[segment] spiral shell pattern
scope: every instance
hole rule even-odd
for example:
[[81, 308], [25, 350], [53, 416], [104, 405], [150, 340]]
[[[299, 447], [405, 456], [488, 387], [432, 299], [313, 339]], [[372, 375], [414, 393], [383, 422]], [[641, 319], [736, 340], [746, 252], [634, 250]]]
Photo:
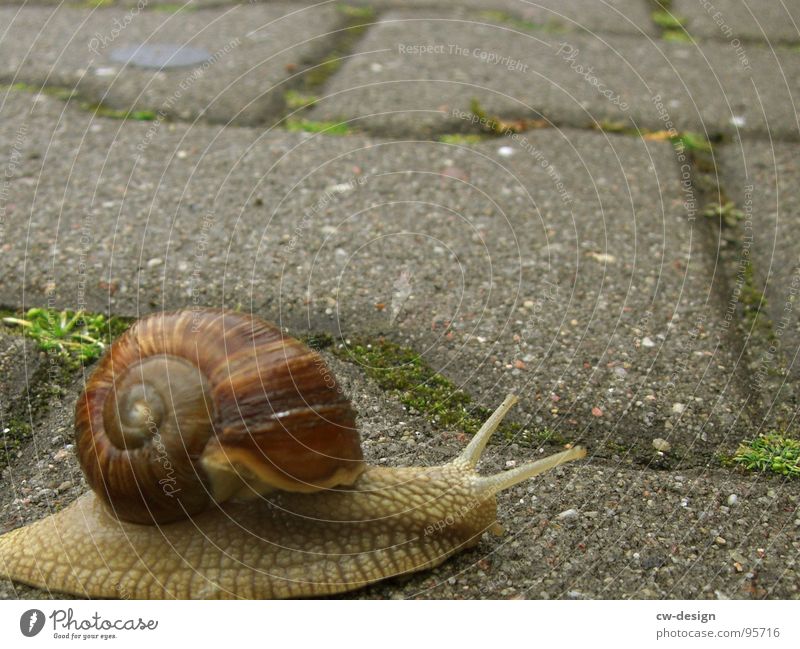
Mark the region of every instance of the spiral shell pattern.
[[79, 460], [90, 485], [120, 519], [141, 523], [166, 522], [186, 517], [216, 502], [253, 497], [273, 489], [307, 492], [352, 484], [365, 468], [353, 409], [319, 355], [271, 324], [246, 314], [206, 309], [157, 314], [140, 319], [112, 345], [90, 377], [76, 407], [76, 435]]

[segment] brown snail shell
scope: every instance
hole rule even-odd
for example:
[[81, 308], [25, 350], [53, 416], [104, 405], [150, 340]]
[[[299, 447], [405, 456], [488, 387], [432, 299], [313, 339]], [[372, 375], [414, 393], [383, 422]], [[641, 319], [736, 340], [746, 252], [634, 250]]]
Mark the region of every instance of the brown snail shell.
[[112, 345], [88, 381], [76, 407], [76, 436], [79, 459], [91, 486], [121, 520], [144, 523], [162, 523], [190, 516], [216, 502], [257, 496], [273, 489], [298, 492], [311, 492], [353, 483], [365, 468], [353, 409], [319, 355], [269, 323], [245, 314], [204, 309], [155, 314], [139, 320]]

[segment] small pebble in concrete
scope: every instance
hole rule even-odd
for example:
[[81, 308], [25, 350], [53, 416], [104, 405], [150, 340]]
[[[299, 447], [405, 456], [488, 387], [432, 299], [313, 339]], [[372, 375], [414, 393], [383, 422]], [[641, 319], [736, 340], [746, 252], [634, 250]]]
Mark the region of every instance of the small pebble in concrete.
[[72, 445], [69, 445], [66, 447], [58, 450], [54, 455], [53, 459], [58, 462], [60, 462], [72, 456], [73, 454], [72, 449]]
[[573, 520], [577, 518], [579, 514], [577, 510], [573, 508], [563, 511], [556, 516], [560, 520]]
[[655, 438], [652, 442], [653, 447], [658, 451], [664, 452], [668, 452], [671, 448], [671, 444], [666, 440], [662, 438]]

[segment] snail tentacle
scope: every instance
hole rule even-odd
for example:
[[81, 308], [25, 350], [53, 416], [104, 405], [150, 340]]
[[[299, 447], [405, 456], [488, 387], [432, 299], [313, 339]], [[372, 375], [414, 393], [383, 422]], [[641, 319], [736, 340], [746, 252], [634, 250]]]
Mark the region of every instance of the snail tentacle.
[[504, 400], [484, 423], [467, 446], [457, 458], [452, 462], [457, 463], [462, 463], [470, 467], [476, 466], [490, 438], [499, 426], [512, 407], [519, 401], [515, 394], [508, 394]]
[[[568, 450], [542, 459], [523, 464], [511, 470], [488, 476], [476, 476], [475, 484], [479, 491], [488, 495], [493, 495], [536, 476], [566, 462], [584, 458], [587, 450], [580, 446], [576, 446]], [[479, 460], [491, 436], [497, 429], [512, 407], [519, 401], [515, 394], [508, 394], [504, 400], [486, 421], [464, 450], [452, 463], [470, 468], [474, 468]]]

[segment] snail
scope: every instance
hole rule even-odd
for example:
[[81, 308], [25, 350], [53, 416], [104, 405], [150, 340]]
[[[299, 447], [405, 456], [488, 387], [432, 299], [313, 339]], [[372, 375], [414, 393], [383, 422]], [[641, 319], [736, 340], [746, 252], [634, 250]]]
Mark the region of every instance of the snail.
[[517, 399], [510, 394], [457, 457], [443, 466], [396, 468], [369, 466], [364, 461], [353, 408], [320, 355], [263, 320], [239, 313], [202, 309], [155, 314], [139, 320], [111, 346], [96, 367], [75, 407], [76, 450], [91, 490], [57, 513], [0, 536], [0, 576], [44, 589], [100, 598], [277, 598], [318, 596], [346, 592], [386, 578], [435, 567], [457, 552], [475, 546], [496, 523], [496, 493], [556, 466], [586, 456], [579, 446], [489, 477], [477, 474], [475, 467], [489, 438]]

